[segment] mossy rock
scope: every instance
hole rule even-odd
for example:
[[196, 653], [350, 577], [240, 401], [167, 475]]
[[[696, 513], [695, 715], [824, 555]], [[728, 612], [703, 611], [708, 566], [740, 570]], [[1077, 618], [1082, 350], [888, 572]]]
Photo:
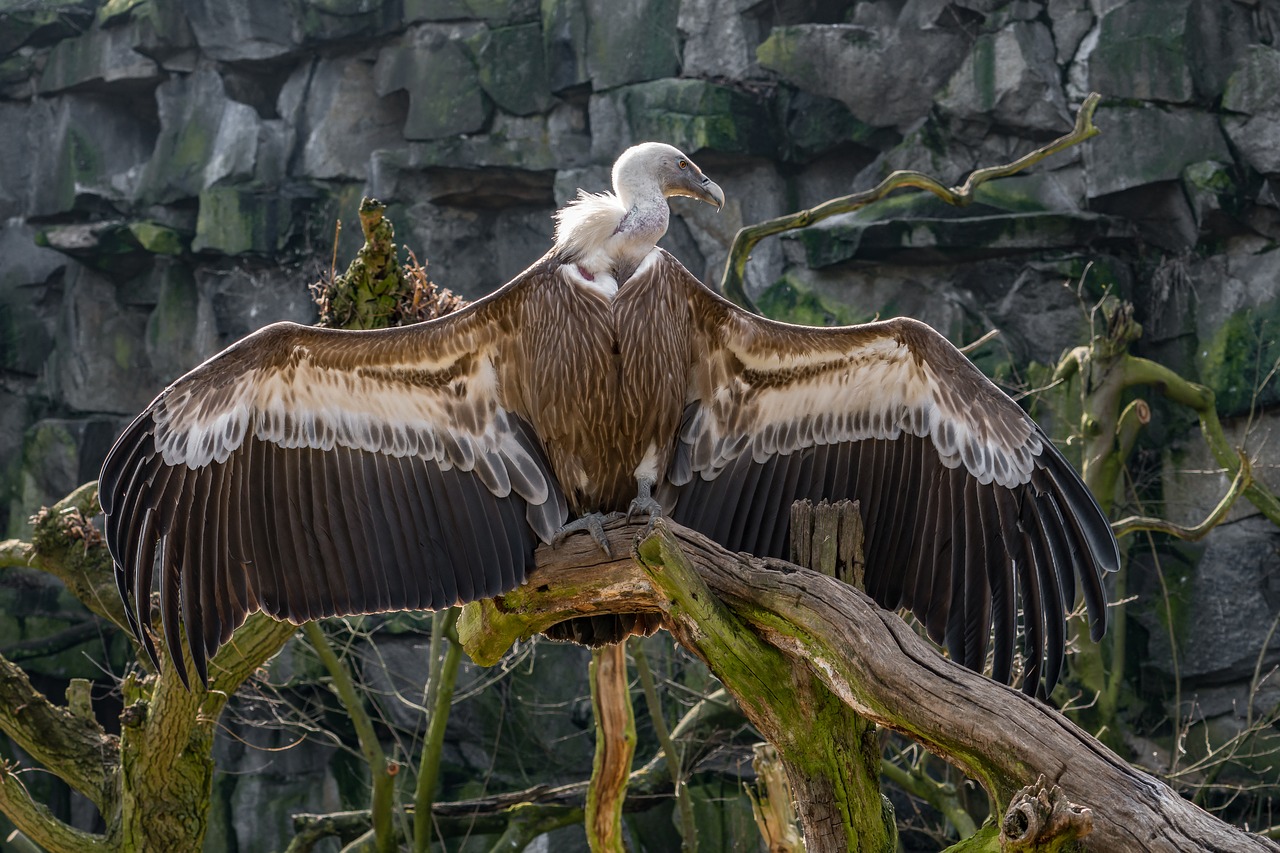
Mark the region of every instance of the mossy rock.
[[71, 124], [65, 130], [65, 134], [59, 142], [60, 153], [55, 159], [57, 170], [47, 185], [52, 209], [61, 212], [72, 210], [77, 203], [78, 187], [97, 185], [106, 178], [105, 158], [100, 145], [102, 140], [95, 138], [85, 125]]
[[[403, 157], [398, 167], [411, 170], [439, 167], [449, 169], [465, 162], [470, 169], [507, 169], [525, 173], [553, 173], [568, 161], [586, 159], [590, 142], [584, 135], [554, 136], [545, 115], [521, 117], [499, 114], [495, 119], [488, 133], [455, 136], [435, 140], [410, 143], [398, 153]], [[513, 178], [500, 181], [510, 192], [498, 186], [489, 188], [490, 202], [503, 196], [546, 204], [543, 197], [529, 199], [527, 187], [541, 183], [533, 176]]]
[[850, 325], [870, 319], [848, 306], [826, 300], [793, 278], [784, 276], [764, 291], [756, 300], [757, 306], [766, 317], [777, 320], [807, 326], [831, 326]]
[[403, 21], [398, 4], [381, 2], [373, 3], [368, 0], [308, 0], [301, 4], [301, 25], [304, 38], [307, 42], [322, 41], [338, 41], [387, 35], [402, 27]]
[[128, 24], [105, 29], [93, 29], [83, 35], [58, 42], [50, 52], [39, 80], [38, 91], [43, 94], [57, 92], [92, 82], [132, 81], [137, 84], [161, 79], [161, 71], [154, 61], [133, 49], [142, 40], [136, 24]]
[[23, 83], [31, 77], [35, 69], [35, 63], [32, 56], [17, 53], [0, 60], [0, 87]]
[[1096, 246], [1133, 239], [1132, 228], [1120, 220], [1087, 212], [1033, 212], [951, 218], [905, 218], [868, 222], [856, 215], [837, 216], [782, 238], [799, 242], [804, 249], [806, 265], [816, 269], [859, 258], [881, 258], [907, 250], [945, 257], [976, 258], [1005, 254], [1011, 251], [1070, 249]]
[[274, 193], [260, 192], [238, 186], [219, 186], [200, 192], [196, 234], [191, 248], [198, 252], [215, 252], [228, 255], [251, 254], [272, 254], [282, 249], [287, 241], [292, 218], [290, 201]]
[[37, 233], [35, 239], [36, 245], [54, 249], [76, 259], [87, 266], [115, 276], [127, 278], [139, 273], [147, 265], [146, 254], [128, 224], [120, 221], [103, 221], [70, 225], [50, 226]]
[[25, 44], [43, 46], [83, 33], [92, 25], [99, 0], [41, 0], [41, 2], [9, 2], [0, 7], [0, 55], [5, 55]]
[[153, 254], [166, 255], [179, 255], [185, 250], [189, 240], [176, 230], [156, 222], [143, 220], [129, 223], [127, 228], [142, 249]]
[[1226, 86], [1221, 105], [1224, 110], [1252, 115], [1280, 110], [1280, 50], [1265, 45], [1253, 45], [1246, 50]]
[[374, 70], [379, 96], [401, 90], [408, 91], [409, 108], [403, 135], [409, 140], [427, 140], [477, 132], [487, 124], [493, 106], [482, 88], [477, 69], [464, 45], [443, 30], [425, 29], [398, 46], [383, 49]]
[[16, 296], [0, 296], [0, 370], [27, 376], [35, 376], [39, 373], [52, 346], [52, 341], [39, 314], [31, 303]]
[[873, 147], [882, 131], [857, 119], [844, 104], [837, 100], [814, 95], [803, 91], [784, 88], [778, 95], [778, 111], [784, 117], [781, 153], [786, 160], [805, 162], [842, 145], [853, 144]]
[[585, 8], [579, 0], [542, 0], [541, 19], [544, 53], [551, 91], [557, 92], [587, 83], [590, 79], [587, 63], [587, 17]]
[[480, 85], [499, 108], [515, 115], [528, 115], [546, 111], [551, 104], [550, 83], [544, 54], [541, 25], [534, 22], [482, 31], [468, 40], [467, 44], [477, 65]]
[[633, 138], [637, 140], [654, 139], [664, 140], [690, 154], [706, 149], [729, 153], [771, 156], [777, 151], [772, 118], [765, 104], [744, 92], [707, 81], [686, 79], [664, 79], [626, 87], [616, 93]]
[[1280, 384], [1273, 380], [1258, 388], [1264, 377], [1280, 359], [1280, 297], [1254, 307], [1242, 309], [1233, 314], [1218, 328], [1209, 341], [1202, 343], [1199, 362], [1201, 380], [1214, 390], [1218, 412], [1224, 416], [1247, 415], [1253, 408], [1274, 405], [1280, 401]]
[[155, 5], [156, 0], [105, 0], [97, 10], [96, 22], [99, 27], [132, 19], [136, 16], [142, 14]]
[[671, 77], [678, 73], [680, 64], [680, 39], [677, 27], [680, 0], [631, 0], [622, 4], [611, 0], [584, 0], [586, 15], [587, 66], [594, 90], [600, 91], [633, 83]]
[[161, 122], [161, 131], [155, 145], [154, 154], [146, 164], [137, 193], [139, 202], [162, 204], [197, 196], [206, 185], [206, 168], [214, 154], [219, 132], [228, 103], [222, 80], [212, 69], [200, 71], [187, 77], [174, 78], [162, 84], [156, 92]]
[[495, 24], [522, 22], [536, 20], [539, 13], [539, 0], [403, 0], [404, 20], [408, 22], [432, 21], [482, 20]]
[[194, 351], [196, 342], [200, 299], [197, 285], [189, 268], [175, 264], [161, 280], [157, 304], [148, 318], [146, 330], [146, 349], [151, 361], [163, 378], [171, 378], [192, 367], [199, 359], [200, 353]]
[[1095, 114], [1095, 123], [1104, 132], [1080, 148], [1084, 163], [1088, 195], [1095, 197], [1151, 183], [1178, 179], [1187, 165], [1206, 160], [1231, 161], [1232, 157], [1222, 133], [1218, 117], [1211, 113], [1189, 109], [1169, 110], [1154, 106], [1139, 107], [1102, 105]]
[[1100, 23], [1098, 41], [1089, 61], [1089, 82], [1091, 87], [1112, 97], [1184, 103], [1194, 99], [1194, 89], [1187, 44], [1188, 10], [1189, 0], [1132, 0], [1108, 12]]

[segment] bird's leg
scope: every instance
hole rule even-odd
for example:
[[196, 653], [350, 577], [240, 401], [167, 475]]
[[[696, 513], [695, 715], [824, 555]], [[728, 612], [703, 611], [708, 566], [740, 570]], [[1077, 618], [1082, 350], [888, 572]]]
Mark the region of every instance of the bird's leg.
[[[568, 536], [574, 533], [584, 531], [589, 532], [605, 554], [612, 559], [613, 555], [604, 530], [605, 522], [620, 515], [616, 513], [609, 516], [594, 511], [568, 522], [555, 533], [551, 541], [552, 547], [559, 547]], [[638, 475], [637, 479], [638, 493], [629, 506], [626, 516], [628, 523], [637, 515], [648, 515], [650, 530], [654, 520], [663, 516], [663, 511], [659, 502], [652, 497], [652, 491], [657, 479], [648, 475]]]
[[626, 515], [627, 521], [630, 522], [634, 516], [643, 514], [648, 516], [650, 530], [655, 519], [661, 518], [663, 514], [662, 506], [652, 495], [652, 490], [656, 482], [656, 478], [646, 475], [641, 475], [637, 477], [638, 494], [631, 502]]
[[553, 548], [558, 548], [567, 537], [573, 533], [581, 531], [588, 531], [595, 541], [608, 557], [612, 559], [613, 557], [603, 526], [607, 518], [603, 513], [593, 512], [568, 522], [555, 533], [550, 543]]

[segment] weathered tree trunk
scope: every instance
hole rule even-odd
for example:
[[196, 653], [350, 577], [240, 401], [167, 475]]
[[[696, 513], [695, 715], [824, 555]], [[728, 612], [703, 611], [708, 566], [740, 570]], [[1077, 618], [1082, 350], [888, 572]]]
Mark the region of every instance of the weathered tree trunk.
[[[638, 547], [634, 538], [643, 527], [616, 522], [608, 526], [613, 554], [633, 553], [633, 558], [600, 564], [599, 548], [587, 537], [572, 538], [556, 550], [540, 549], [533, 581], [504, 596], [467, 606], [459, 623], [459, 635], [472, 658], [481, 665], [495, 663], [514, 641], [570, 617], [614, 612], [665, 612], [668, 627], [684, 647], [703, 658], [738, 700], [745, 713], [772, 742], [782, 732], [802, 730], [815, 740], [827, 737], [825, 718], [798, 719], [795, 714], [794, 682], [780, 673], [814, 679], [850, 708], [882, 726], [914, 738], [982, 784], [1002, 813], [1020, 789], [1045, 776], [1074, 804], [1092, 809], [1093, 830], [1083, 841], [1087, 849], [1102, 851], [1280, 851], [1280, 845], [1222, 822], [1182, 798], [1161, 782], [1135, 769], [1053, 709], [943, 658], [904, 622], [846, 584], [782, 561], [732, 554], [692, 531], [662, 521]], [[747, 658], [708, 655], [705, 650], [719, 642], [730, 643]], [[776, 657], [753, 676], [759, 645]], [[735, 621], [717, 625], [716, 607], [728, 612]]]
[[[27, 836], [52, 853], [127, 850], [199, 850], [206, 832], [213, 770], [211, 755], [215, 724], [227, 700], [247, 677], [279, 649], [296, 628], [255, 613], [210, 662], [210, 688], [184, 689], [172, 665], [159, 675], [129, 676], [123, 684], [125, 705], [120, 738], [106, 734], [93, 718], [87, 697], [60, 707], [35, 690], [19, 668], [0, 658], [0, 727], [42, 764], [96, 804], [108, 827], [103, 836], [72, 829], [31, 799], [13, 766], [0, 766], [0, 807]], [[88, 484], [39, 516], [32, 544], [11, 540], [0, 544], [0, 566], [34, 566], [57, 576], [96, 614], [128, 632], [122, 604], [115, 587], [112, 564], [99, 535], [87, 520], [97, 511], [95, 484]]]
[[627, 673], [625, 644], [620, 643], [592, 650], [590, 670], [592, 705], [596, 721], [596, 741], [592, 775], [586, 803], [586, 834], [593, 853], [622, 853], [625, 849], [621, 819], [637, 740], [633, 705], [631, 701]]
[[[880, 748], [875, 725], [838, 700], [820, 681], [811, 678], [799, 683], [798, 697], [806, 717], [821, 718], [822, 735], [817, 741], [830, 737], [831, 749], [816, 761], [792, 761], [798, 745], [790, 742], [780, 754], [794, 793], [808, 853], [837, 853], [844, 850], [893, 851], [897, 849], [897, 834], [892, 805], [880, 792]], [[857, 502], [843, 500], [836, 503], [801, 501], [792, 505], [790, 523], [793, 563], [864, 590], [863, 527]], [[798, 729], [807, 754], [815, 741], [802, 725]]]

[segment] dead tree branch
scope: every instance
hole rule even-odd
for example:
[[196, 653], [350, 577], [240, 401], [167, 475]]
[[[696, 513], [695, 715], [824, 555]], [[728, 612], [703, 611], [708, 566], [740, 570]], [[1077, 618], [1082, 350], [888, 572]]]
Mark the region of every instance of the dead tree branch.
[[951, 205], [962, 207], [972, 203], [974, 193], [980, 185], [990, 180], [1014, 174], [1056, 153], [1086, 140], [1099, 133], [1091, 119], [1102, 98], [1098, 93], [1091, 93], [1080, 106], [1073, 131], [1011, 163], [975, 170], [961, 186], [948, 187], [935, 178], [918, 171], [901, 170], [891, 173], [873, 189], [828, 200], [815, 207], [747, 226], [738, 231], [730, 248], [720, 286], [721, 293], [743, 307], [755, 310], [744, 288], [745, 269], [752, 250], [765, 237], [808, 226], [834, 215], [855, 211], [883, 198], [896, 190], [908, 187], [927, 190]]
[[[601, 613], [665, 612], [668, 627], [685, 648], [702, 657], [707, 630], [681, 601], [657, 587], [651, 576], [668, 573], [667, 555], [682, 554], [699, 579], [745, 629], [751, 643], [763, 643], [782, 656], [794, 671], [812, 676], [849, 707], [882, 726], [907, 734], [981, 783], [1003, 813], [1016, 793], [1042, 775], [1060, 787], [1069, 801], [1092, 809], [1093, 831], [1084, 842], [1090, 850], [1178, 851], [1197, 848], [1230, 851], [1280, 851], [1280, 845], [1217, 820], [1155, 779], [1135, 769], [1053, 709], [946, 660], [901, 620], [846, 584], [782, 561], [732, 554], [698, 534], [663, 521], [637, 549], [634, 538], [644, 528], [616, 522], [608, 527], [613, 554], [635, 552], [634, 559], [608, 560], [588, 537], [576, 537], [557, 549], [539, 549], [539, 566], [529, 583], [504, 596], [467, 606], [459, 623], [459, 636], [475, 661], [491, 666], [514, 641], [570, 617]], [[788, 706], [789, 697], [773, 695], [791, 682], [764, 684], [756, 695], [735, 694], [744, 711], [763, 732], [782, 725], [767, 718], [774, 701]], [[718, 676], [736, 662], [703, 656]], [[784, 725], [801, 730], [815, 722], [792, 718]]]

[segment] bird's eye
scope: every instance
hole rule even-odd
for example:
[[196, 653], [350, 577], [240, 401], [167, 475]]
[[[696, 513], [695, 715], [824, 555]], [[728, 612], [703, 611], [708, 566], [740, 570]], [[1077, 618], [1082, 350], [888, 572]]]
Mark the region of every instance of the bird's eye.
[[682, 170], [686, 169], [688, 165], [687, 161], [683, 159], [678, 161], [678, 167]]

